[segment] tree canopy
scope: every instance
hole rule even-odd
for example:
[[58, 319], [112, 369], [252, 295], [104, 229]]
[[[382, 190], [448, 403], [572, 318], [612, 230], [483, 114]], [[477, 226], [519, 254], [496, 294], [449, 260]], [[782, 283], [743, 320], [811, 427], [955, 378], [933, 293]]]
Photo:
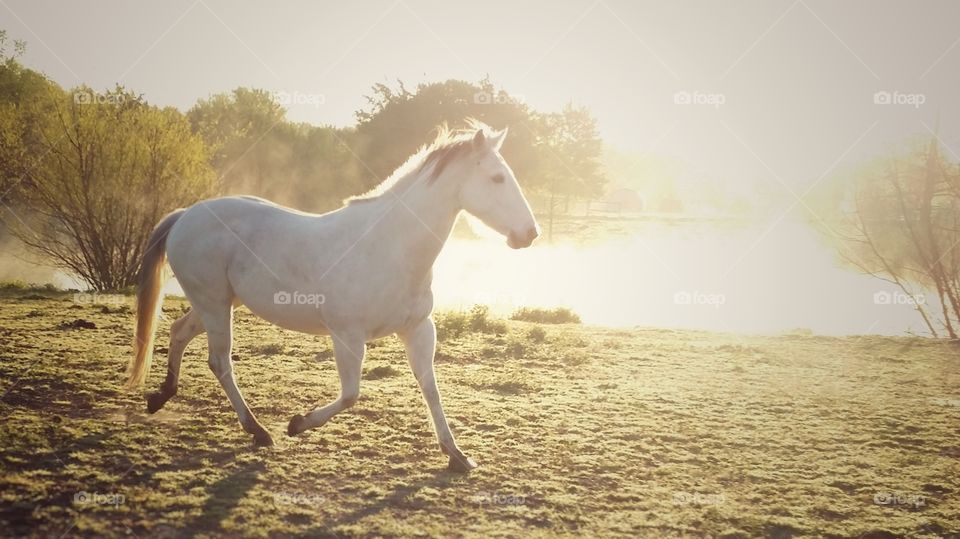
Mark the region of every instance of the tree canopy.
[[357, 125], [348, 127], [317, 126], [290, 122], [280, 101], [263, 89], [240, 88], [200, 100], [187, 112], [150, 105], [142, 96], [120, 86], [101, 92], [83, 85], [67, 90], [18, 62], [24, 43], [10, 42], [0, 30], [0, 200], [11, 210], [3, 221], [29, 248], [99, 289], [118, 289], [134, 283], [137, 263], [152, 226], [167, 212], [217, 194], [254, 194], [307, 211], [326, 211], [339, 206], [346, 197], [363, 193], [385, 179], [415, 151], [433, 138], [436, 126], [462, 127], [467, 118], [476, 118], [495, 127], [511, 128], [502, 152], [528, 193], [549, 195], [552, 210], [556, 197], [600, 195], [605, 181], [600, 162], [603, 147], [593, 118], [586, 110], [569, 105], [559, 112], [540, 113], [486, 79], [474, 83], [458, 80], [419, 84], [413, 91], [398, 81], [396, 87], [374, 84], [365, 107], [356, 112]]

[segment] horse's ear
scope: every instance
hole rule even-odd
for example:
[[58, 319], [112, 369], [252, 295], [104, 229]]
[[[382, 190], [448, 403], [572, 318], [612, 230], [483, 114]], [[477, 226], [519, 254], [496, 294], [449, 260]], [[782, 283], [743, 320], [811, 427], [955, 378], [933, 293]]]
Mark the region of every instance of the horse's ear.
[[486, 144], [486, 138], [483, 129], [478, 129], [473, 139], [473, 144], [476, 149], [482, 149]]

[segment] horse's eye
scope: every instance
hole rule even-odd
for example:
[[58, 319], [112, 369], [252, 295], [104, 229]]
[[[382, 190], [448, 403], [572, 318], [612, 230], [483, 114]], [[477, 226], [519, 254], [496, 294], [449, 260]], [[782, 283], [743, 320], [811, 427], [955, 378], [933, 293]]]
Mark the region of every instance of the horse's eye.
[[503, 174], [496, 174], [496, 175], [492, 177], [492, 181], [496, 183], [503, 183], [505, 179]]

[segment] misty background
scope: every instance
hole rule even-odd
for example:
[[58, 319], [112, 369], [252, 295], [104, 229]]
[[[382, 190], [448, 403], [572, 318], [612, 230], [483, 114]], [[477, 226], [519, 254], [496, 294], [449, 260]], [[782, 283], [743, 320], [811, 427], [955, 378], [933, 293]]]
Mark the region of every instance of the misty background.
[[[894, 279], [878, 260], [953, 260], [953, 239], [940, 224], [915, 251], [897, 245], [866, 263], [848, 244], [854, 187], [872, 162], [935, 154], [948, 193], [960, 143], [956, 95], [960, 54], [956, 4], [948, 2], [747, 2], [735, 8], [703, 2], [661, 4], [611, 1], [460, 4], [395, 0], [344, 6], [295, 2], [281, 6], [244, 6], [207, 0], [145, 5], [106, 1], [96, 7], [6, 0], [0, 4], [0, 27], [8, 33], [6, 57], [45, 76], [65, 93], [64, 107], [83, 111], [77, 91], [98, 106], [110, 95], [178, 111], [183, 119], [156, 119], [164, 128], [189, 127], [202, 154], [183, 170], [209, 165], [212, 192], [250, 192], [310, 211], [324, 211], [376, 184], [430, 136], [440, 120], [456, 125], [468, 114], [512, 131], [504, 152], [551, 234], [528, 252], [512, 252], [480, 227], [458, 231], [438, 262], [435, 288], [439, 306], [464, 308], [483, 302], [505, 313], [522, 305], [570, 306], [589, 324], [699, 328], [739, 332], [797, 331], [830, 334], [928, 332], [917, 310], [917, 297], [937, 313], [955, 274]], [[0, 278], [85, 287], [70, 271], [38, 270], [37, 259], [5, 229]], [[29, 196], [9, 198], [21, 188], [4, 189], [4, 223], [31, 222]], [[19, 111], [32, 99], [7, 84], [6, 101]], [[8, 180], [22, 187], [24, 172], [9, 168]], [[16, 54], [13, 41], [27, 42]]]

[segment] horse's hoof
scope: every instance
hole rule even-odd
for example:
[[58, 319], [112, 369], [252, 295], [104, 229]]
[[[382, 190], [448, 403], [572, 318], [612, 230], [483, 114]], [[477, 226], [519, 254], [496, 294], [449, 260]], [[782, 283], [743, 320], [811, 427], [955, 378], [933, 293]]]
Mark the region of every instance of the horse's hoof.
[[269, 433], [264, 430], [254, 434], [254, 445], [257, 447], [266, 447], [273, 446], [274, 444], [273, 440]]
[[147, 409], [148, 413], [152, 414], [160, 410], [168, 399], [165, 395], [160, 392], [155, 392], [147, 395]]
[[474, 459], [462, 455], [452, 455], [449, 457], [448, 470], [452, 472], [462, 473], [466, 473], [478, 467], [478, 465]]
[[288, 436], [294, 436], [298, 434], [303, 431], [303, 424], [305, 419], [303, 415], [297, 414], [292, 417], [288, 425], [287, 432]]

